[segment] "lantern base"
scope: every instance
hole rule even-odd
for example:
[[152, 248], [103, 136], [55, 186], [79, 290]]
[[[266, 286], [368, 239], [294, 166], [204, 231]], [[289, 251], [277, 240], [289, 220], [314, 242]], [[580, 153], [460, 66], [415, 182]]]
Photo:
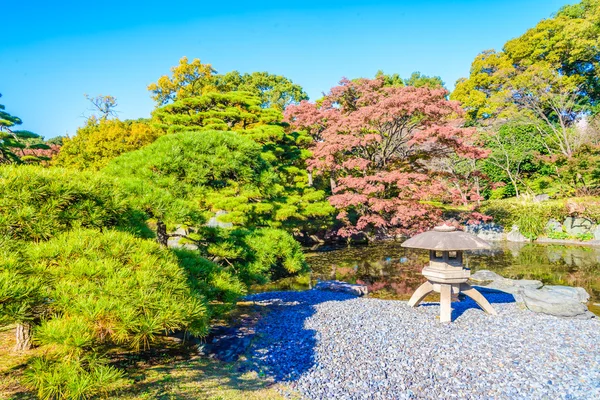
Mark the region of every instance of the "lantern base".
[[408, 306], [415, 307], [429, 294], [433, 292], [440, 292], [440, 322], [451, 322], [451, 298], [453, 293], [457, 295], [460, 291], [473, 300], [487, 313], [493, 315], [497, 315], [496, 311], [481, 293], [466, 283], [456, 283], [452, 284], [427, 281], [418, 288], [412, 296], [408, 303]]

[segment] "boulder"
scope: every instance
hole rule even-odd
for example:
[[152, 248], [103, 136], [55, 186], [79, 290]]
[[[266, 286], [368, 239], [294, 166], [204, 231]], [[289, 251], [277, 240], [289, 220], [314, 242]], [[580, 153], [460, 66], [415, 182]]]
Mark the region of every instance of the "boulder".
[[484, 240], [489, 241], [501, 241], [505, 239], [505, 235], [501, 226], [492, 222], [490, 223], [469, 224], [465, 225], [465, 231], [469, 233], [473, 234]]
[[540, 195], [536, 195], [533, 199], [534, 202], [541, 202], [550, 200], [550, 195], [546, 194], [538, 194]]
[[564, 220], [563, 224], [566, 230], [566, 233], [572, 236], [576, 236], [580, 234], [591, 233], [593, 226], [593, 222], [588, 219], [584, 218], [576, 217], [568, 217]]
[[368, 294], [368, 289], [366, 285], [354, 284], [350, 284], [342, 281], [331, 280], [327, 281], [318, 282], [313, 289], [317, 290], [328, 291], [341, 292], [350, 294], [358, 296], [363, 296]]
[[519, 229], [517, 226], [513, 226], [511, 231], [507, 234], [506, 239], [511, 242], [529, 242], [530, 240], [520, 233]]
[[594, 240], [600, 240], [600, 225], [597, 225], [593, 231], [594, 236]]
[[545, 229], [547, 233], [562, 233], [562, 224], [556, 220], [554, 219], [550, 219], [546, 225]]
[[582, 287], [573, 287], [553, 285], [543, 286], [542, 282], [535, 280], [518, 280], [505, 278], [494, 272], [487, 270], [480, 270], [471, 275], [470, 281], [483, 284], [476, 288], [484, 293], [487, 290], [496, 290], [512, 294], [516, 301], [524, 303], [527, 308], [532, 311], [560, 317], [579, 318], [590, 318], [595, 316], [587, 310], [586, 303], [590, 297], [588, 293]]
[[580, 287], [575, 287], [555, 285], [546, 285], [539, 291], [549, 292], [550, 295], [557, 294], [570, 297], [573, 300], [585, 304], [590, 300], [590, 296], [584, 288]]
[[479, 270], [470, 276], [470, 280], [472, 281], [479, 282], [490, 282], [499, 279], [504, 279], [503, 277], [496, 273], [488, 270]]
[[538, 289], [544, 286], [542, 282], [535, 280], [518, 280], [505, 278], [489, 270], [480, 270], [470, 276], [470, 281], [478, 283], [480, 282], [485, 283], [479, 288], [501, 291], [507, 293], [512, 294], [516, 302], [522, 302], [522, 298], [521, 295], [524, 290], [529, 289]]
[[586, 306], [572, 297], [552, 290], [546, 290], [524, 289], [521, 294], [524, 303], [527, 308], [534, 312], [546, 314], [559, 317], [572, 318], [592, 318], [593, 314], [589, 312]]

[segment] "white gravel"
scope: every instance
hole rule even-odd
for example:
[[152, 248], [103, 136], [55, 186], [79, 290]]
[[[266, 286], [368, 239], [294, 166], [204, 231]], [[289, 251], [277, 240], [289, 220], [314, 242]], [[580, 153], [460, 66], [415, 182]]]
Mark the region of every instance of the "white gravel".
[[274, 308], [256, 327], [257, 337], [250, 349], [252, 363], [256, 369], [282, 382], [309, 399], [600, 399], [600, 323], [598, 318], [584, 320], [562, 319], [522, 310], [507, 294], [485, 294], [498, 312], [499, 316], [488, 316], [469, 299], [453, 304], [456, 319], [452, 324], [442, 324], [436, 318], [439, 313], [439, 303], [428, 303], [414, 309], [407, 306], [405, 302], [353, 297], [349, 295], [312, 290], [304, 292], [276, 292], [253, 295], [248, 298]]

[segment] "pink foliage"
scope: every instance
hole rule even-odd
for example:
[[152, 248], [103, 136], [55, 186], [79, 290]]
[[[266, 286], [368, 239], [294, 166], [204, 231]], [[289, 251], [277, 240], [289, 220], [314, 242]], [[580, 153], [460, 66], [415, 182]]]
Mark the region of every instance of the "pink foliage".
[[309, 167], [316, 173], [328, 175], [334, 183], [330, 203], [340, 211], [338, 218], [345, 226], [338, 232], [346, 237], [361, 231], [372, 231], [394, 235], [423, 231], [438, 222], [441, 216], [440, 212], [422, 201], [455, 196], [444, 177], [427, 165], [431, 159], [453, 155], [460, 158], [478, 159], [486, 156], [486, 151], [474, 145], [475, 129], [463, 128], [460, 119], [463, 113], [459, 103], [445, 99], [448, 93], [445, 89], [385, 86], [383, 79], [360, 79], [351, 81], [343, 78], [339, 86], [334, 87], [320, 102], [312, 103], [306, 101], [288, 107], [285, 112], [286, 120], [295, 128], [309, 131], [315, 140], [312, 148], [313, 156], [308, 161]]
[[43, 160], [50, 160], [59, 153], [61, 146], [59, 145], [53, 144], [49, 145], [50, 149], [38, 149], [26, 148], [21, 150], [21, 156], [32, 156], [39, 157]]

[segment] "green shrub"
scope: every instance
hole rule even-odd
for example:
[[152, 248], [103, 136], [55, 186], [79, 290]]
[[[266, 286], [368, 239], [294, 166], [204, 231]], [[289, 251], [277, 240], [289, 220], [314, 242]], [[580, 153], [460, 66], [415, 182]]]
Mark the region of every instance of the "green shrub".
[[125, 383], [122, 372], [115, 368], [105, 364], [105, 360], [90, 358], [84, 359], [80, 358], [74, 359], [52, 359], [48, 357], [38, 357], [31, 360], [29, 369], [25, 375], [25, 383], [36, 389], [38, 397], [43, 400], [64, 399], [87, 399], [94, 395], [106, 395], [119, 386]]
[[1, 166], [0, 171], [0, 234], [8, 237], [12, 240], [37, 241], [46, 240], [62, 232], [78, 227], [91, 228], [113, 227], [134, 232], [140, 235], [148, 236], [153, 235], [144, 224], [145, 216], [130, 207], [126, 194], [115, 180], [97, 174], [57, 168], [45, 168], [38, 166]]
[[191, 235], [191, 239], [196, 240], [200, 245], [201, 255], [221, 265], [224, 269], [234, 271], [236, 276], [248, 287], [254, 284], [262, 284], [277, 279], [306, 271], [307, 267], [300, 244], [288, 233], [282, 230], [272, 228], [246, 229], [225, 229], [203, 228], [196, 235]]
[[[33, 342], [46, 349], [43, 356], [31, 363], [27, 380], [42, 398], [83, 398], [100, 393], [107, 384], [116, 384], [122, 374], [107, 365], [106, 352], [116, 348], [125, 348], [135, 351], [148, 348], [166, 334], [176, 330], [186, 330], [196, 335], [207, 334], [210, 315], [198, 279], [206, 278], [210, 286], [218, 273], [217, 268], [202, 276], [186, 269], [191, 263], [181, 266], [175, 254], [151, 241], [135, 237], [128, 233], [108, 230], [75, 229], [47, 241], [25, 245], [18, 261], [3, 253], [0, 263], [0, 304], [20, 304], [20, 299], [1, 277], [21, 274], [23, 281], [41, 283], [32, 286], [30, 297], [38, 302], [21, 303], [21, 312], [16, 316], [27, 319], [32, 326]], [[0, 318], [5, 322], [16, 322], [10, 307], [2, 308]]]
[[487, 201], [479, 208], [482, 213], [492, 216], [494, 221], [509, 230], [514, 224], [519, 227], [521, 233], [530, 239], [534, 239], [544, 234], [556, 239], [564, 239], [560, 233], [545, 232], [545, 227], [550, 219], [554, 219], [562, 223], [567, 216], [575, 216], [587, 218], [596, 223], [600, 223], [600, 199], [593, 197], [583, 197], [557, 200], [553, 200], [536, 203], [529, 201], [512, 199]]
[[565, 232], [549, 231], [551, 232], [547, 232], [547, 236], [552, 239], [561, 239], [559, 240], [569, 239], [569, 235]]
[[523, 212], [516, 216], [514, 223], [519, 227], [519, 232], [529, 239], [533, 240], [545, 233], [545, 227], [548, 220], [544, 211], [544, 210], [538, 207], [532, 207], [523, 210]]
[[480, 211], [485, 214], [493, 217], [493, 221], [509, 229], [514, 225], [518, 226], [521, 233], [529, 239], [535, 239], [545, 233], [545, 227], [548, 221], [553, 218], [561, 222], [569, 213], [563, 200], [552, 200], [543, 202], [535, 203], [529, 201], [515, 200], [510, 200], [501, 200], [489, 201], [481, 206]]

